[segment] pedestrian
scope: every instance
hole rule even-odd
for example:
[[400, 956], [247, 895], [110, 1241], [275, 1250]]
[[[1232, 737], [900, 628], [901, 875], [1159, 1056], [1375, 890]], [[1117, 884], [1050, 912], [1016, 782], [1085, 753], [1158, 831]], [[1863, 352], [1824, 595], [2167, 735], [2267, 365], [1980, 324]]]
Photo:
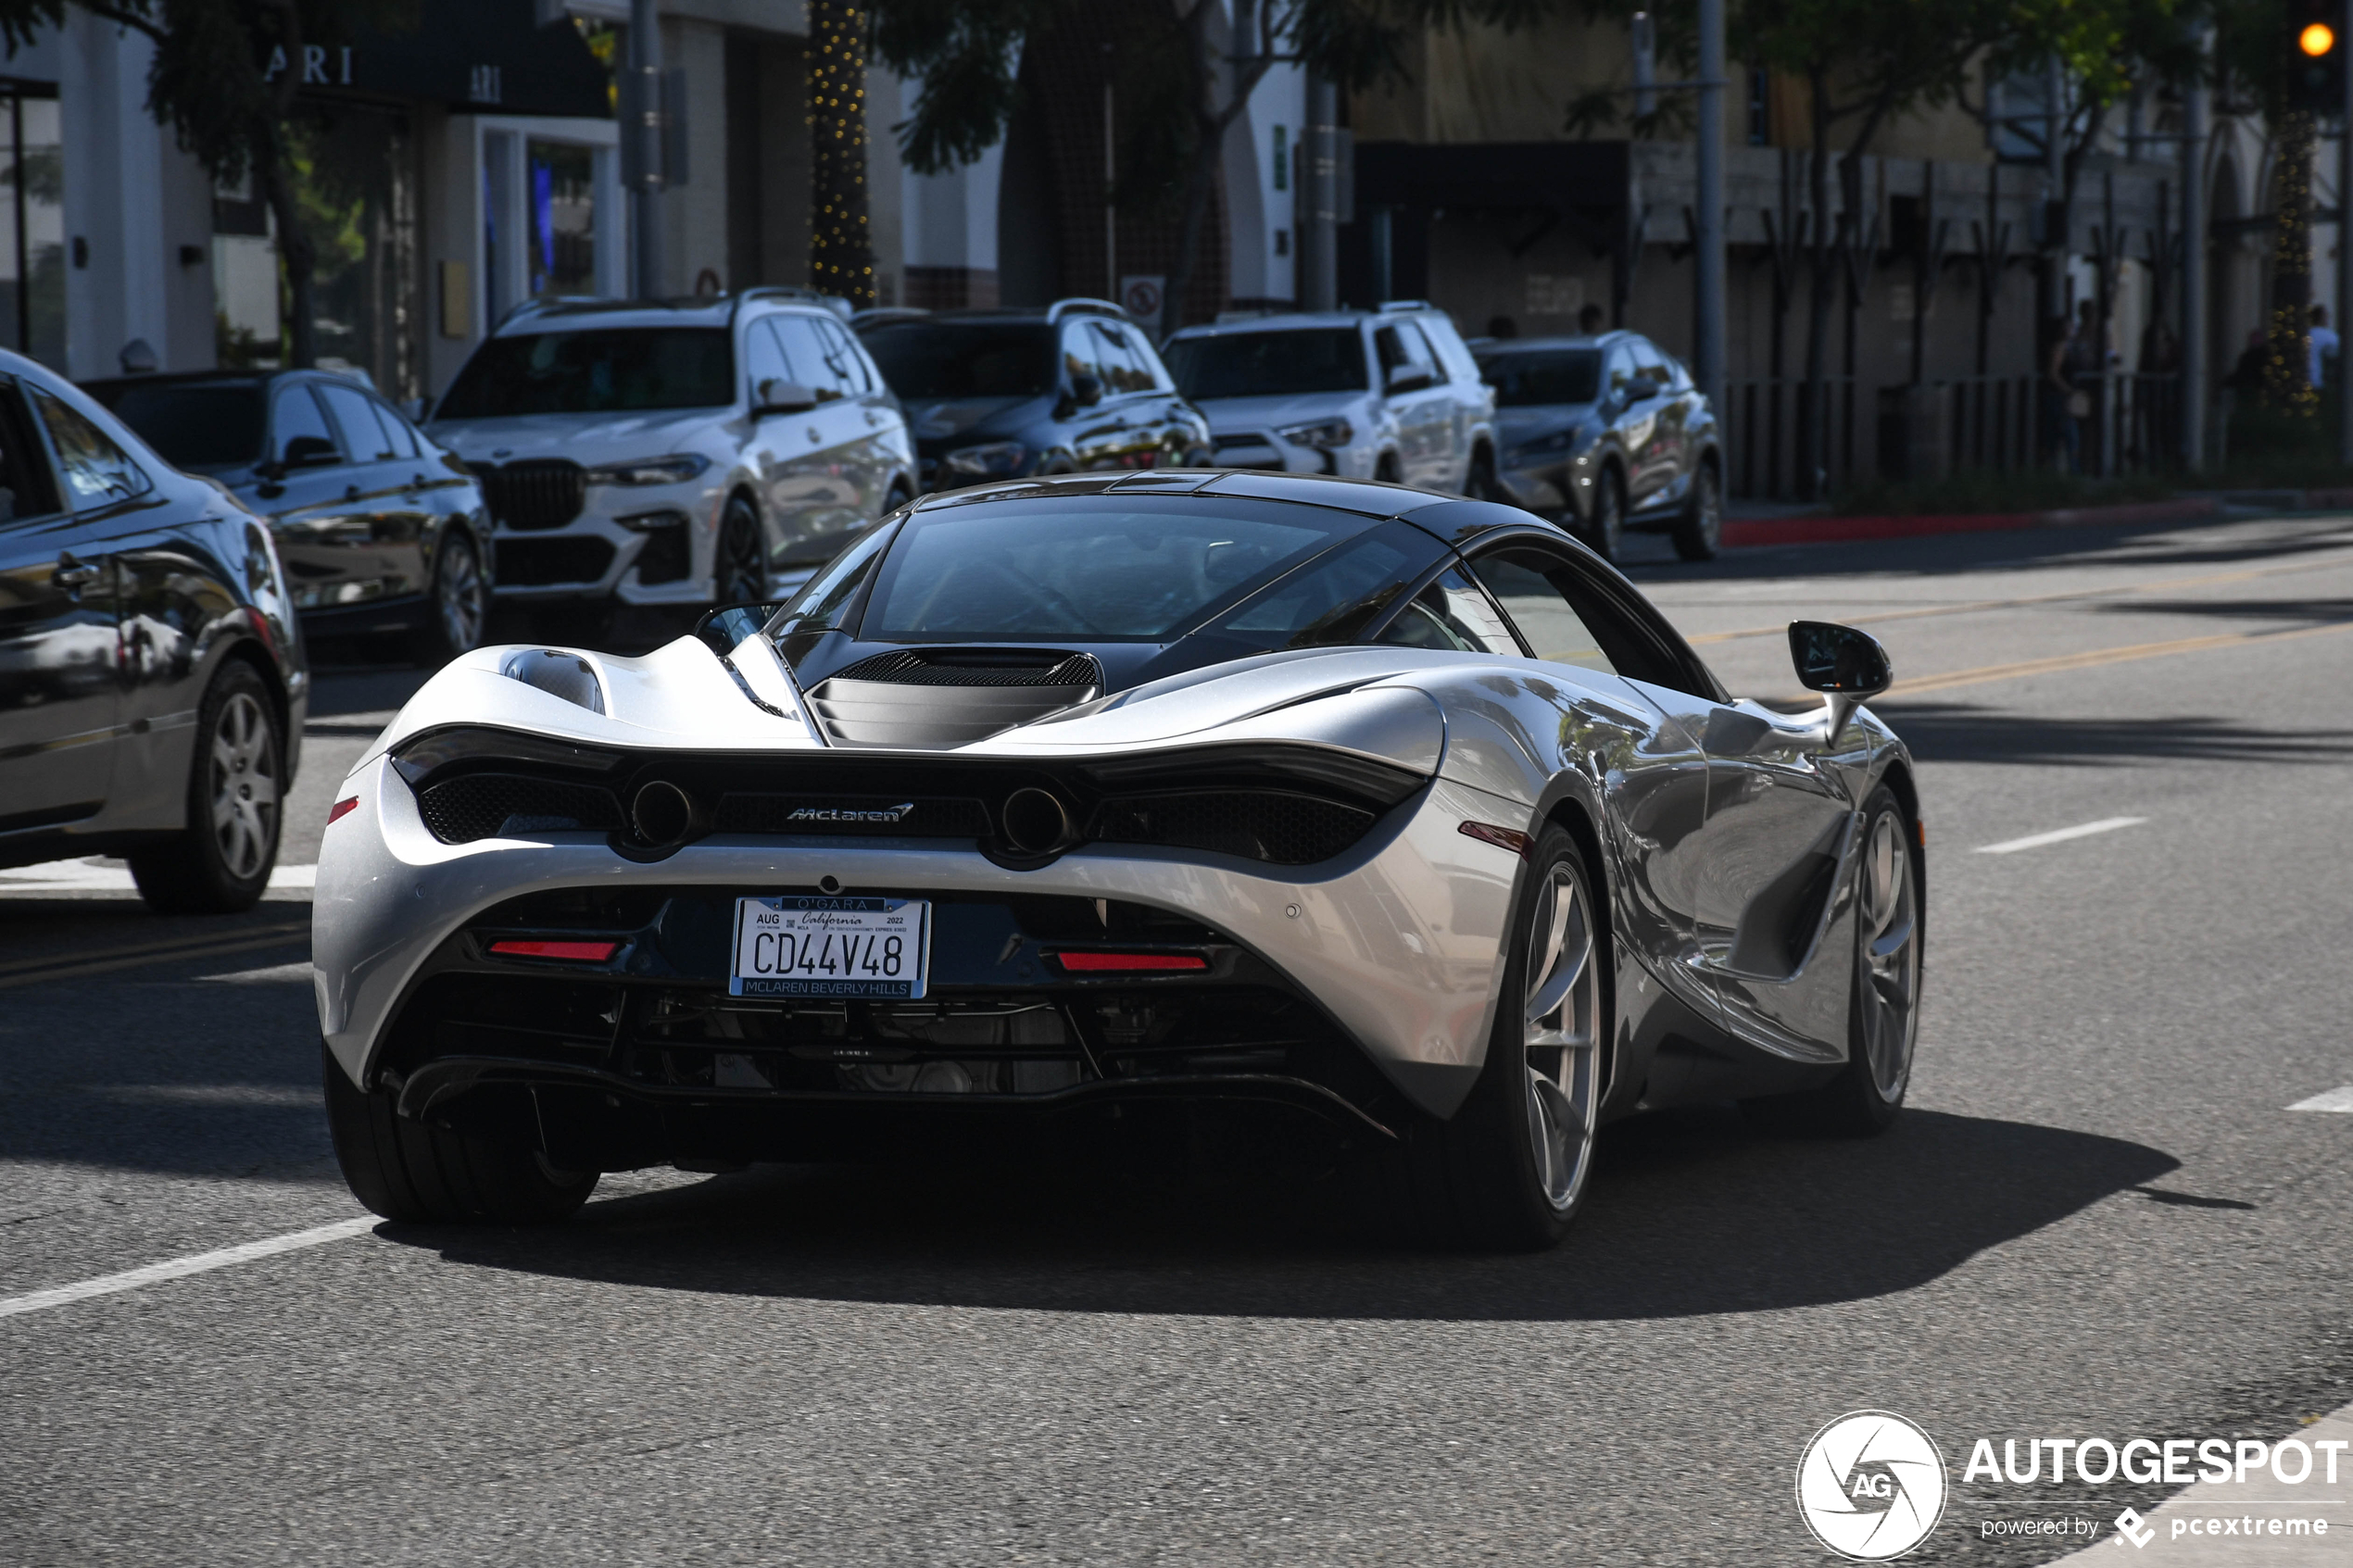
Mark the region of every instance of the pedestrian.
[[2308, 383], [2316, 392], [2324, 385], [2324, 361], [2338, 358], [2341, 345], [2339, 334], [2328, 325], [2328, 313], [2324, 305], [2316, 304], [2310, 307], [2309, 317]]
[[1596, 335], [1604, 329], [1604, 314], [1599, 304], [1588, 303], [1581, 307], [1578, 320], [1578, 329], [1580, 335]]
[[2099, 348], [2095, 305], [2092, 301], [2082, 302], [2073, 329], [2055, 345], [2047, 369], [2047, 398], [2052, 410], [2052, 425], [2063, 470], [2082, 473], [2082, 424], [2095, 414], [2094, 392], [2106, 358]]
[[2253, 394], [2261, 392], [2267, 354], [2267, 340], [2263, 330], [2257, 328], [2248, 332], [2246, 345], [2232, 372], [2222, 383], [2223, 388], [2241, 393]]

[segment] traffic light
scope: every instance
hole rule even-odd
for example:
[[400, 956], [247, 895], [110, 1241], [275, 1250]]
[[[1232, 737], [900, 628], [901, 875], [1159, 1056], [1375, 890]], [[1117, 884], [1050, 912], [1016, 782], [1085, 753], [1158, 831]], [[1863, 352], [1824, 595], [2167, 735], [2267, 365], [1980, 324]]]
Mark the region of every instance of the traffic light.
[[2287, 98], [2289, 107], [2319, 115], [2334, 116], [2344, 111], [2347, 19], [2345, 0], [2289, 0], [2286, 6]]

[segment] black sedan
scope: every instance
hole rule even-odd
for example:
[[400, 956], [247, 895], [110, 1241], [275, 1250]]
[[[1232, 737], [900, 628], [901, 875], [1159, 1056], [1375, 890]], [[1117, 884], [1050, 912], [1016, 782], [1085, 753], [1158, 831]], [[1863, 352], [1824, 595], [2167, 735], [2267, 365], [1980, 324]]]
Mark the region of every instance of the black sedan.
[[172, 464], [190, 472], [217, 480], [268, 522], [291, 574], [295, 604], [308, 632], [316, 635], [402, 634], [418, 661], [434, 666], [480, 644], [491, 590], [490, 528], [480, 484], [462, 463], [353, 378], [325, 370], [200, 372], [89, 383], [86, 390]]
[[1710, 559], [1720, 546], [1722, 504], [1721, 432], [1714, 411], [1680, 363], [1637, 332], [1615, 332], [1592, 337], [1531, 339], [1481, 344], [1477, 352], [1483, 378], [1496, 388], [1499, 481], [1508, 498], [1575, 533], [1604, 558], [1616, 559], [1627, 530], [1667, 532], [1684, 560]]
[[95, 402], [33, 361], [0, 351], [0, 867], [95, 855], [123, 855], [149, 904], [178, 912], [228, 911], [251, 906], [267, 887], [279, 846], [283, 800], [294, 775], [309, 688], [290, 595], [268, 530], [216, 483], [175, 470]]

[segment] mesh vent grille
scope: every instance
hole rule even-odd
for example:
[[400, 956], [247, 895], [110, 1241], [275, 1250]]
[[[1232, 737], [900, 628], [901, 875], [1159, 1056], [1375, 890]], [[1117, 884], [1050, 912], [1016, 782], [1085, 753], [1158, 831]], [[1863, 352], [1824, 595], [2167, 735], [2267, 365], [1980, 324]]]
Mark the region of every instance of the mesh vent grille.
[[903, 650], [875, 656], [837, 672], [833, 679], [905, 685], [1025, 687], [1038, 686], [1101, 686], [1101, 671], [1091, 657], [1076, 653], [1050, 663], [994, 664], [944, 660], [917, 652]]
[[1167, 796], [1114, 797], [1099, 807], [1089, 836], [1101, 842], [1157, 845], [1217, 852], [1282, 865], [1310, 865], [1337, 856], [1361, 838], [1376, 820], [1371, 811], [1310, 797], [1274, 791], [1221, 791]]
[[503, 834], [577, 830], [617, 831], [624, 825], [619, 805], [610, 791], [597, 786], [509, 774], [474, 773], [430, 785], [418, 796], [421, 816], [435, 837], [445, 843], [466, 843]]
[[604, 539], [593, 537], [568, 537], [552, 539], [501, 539], [496, 546], [496, 574], [500, 586], [522, 586], [595, 582], [601, 578], [614, 557], [613, 546]]
[[501, 467], [484, 464], [473, 465], [493, 517], [504, 527], [516, 530], [545, 530], [561, 527], [579, 515], [585, 505], [585, 472], [576, 463], [560, 459], [522, 461]]

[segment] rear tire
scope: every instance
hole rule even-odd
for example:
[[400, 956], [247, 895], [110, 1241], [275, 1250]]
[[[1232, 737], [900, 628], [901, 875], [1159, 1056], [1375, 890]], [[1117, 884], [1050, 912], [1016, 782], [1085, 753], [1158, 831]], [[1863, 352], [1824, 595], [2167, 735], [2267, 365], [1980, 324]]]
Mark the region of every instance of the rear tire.
[[1492, 456], [1482, 449], [1474, 455], [1466, 478], [1464, 495], [1468, 499], [1494, 502], [1504, 500], [1495, 476]]
[[170, 844], [132, 855], [129, 863], [135, 884], [150, 909], [162, 913], [230, 913], [251, 908], [266, 890], [277, 856], [283, 822], [284, 744], [273, 699], [260, 674], [242, 659], [233, 658], [218, 671], [200, 705], [187, 792], [185, 827]]
[[1715, 463], [1704, 460], [1693, 476], [1690, 501], [1672, 530], [1672, 543], [1680, 559], [1695, 562], [1714, 559], [1721, 546], [1722, 524], [1721, 483]]
[[427, 596], [426, 620], [414, 635], [411, 651], [414, 663], [434, 669], [481, 646], [489, 608], [490, 585], [472, 535], [453, 523], [446, 530], [437, 551], [431, 589]]
[[1507, 1250], [1537, 1250], [1557, 1245], [1583, 1206], [1594, 1161], [1606, 1050], [1615, 1029], [1607, 931], [1593, 892], [1596, 884], [1582, 848], [1559, 824], [1548, 824], [1539, 834], [1511, 926], [1497, 1015], [1480, 1077], [1451, 1121], [1422, 1120], [1401, 1152], [1403, 1198], [1412, 1226], [1432, 1239]]
[[1623, 483], [1615, 468], [1604, 467], [1596, 481], [1592, 512], [1583, 531], [1585, 543], [1603, 559], [1615, 563], [1619, 558], [1624, 540], [1625, 502]]
[[739, 495], [730, 497], [723, 513], [717, 544], [713, 585], [713, 603], [717, 606], [766, 602], [768, 578], [765, 546], [758, 512], [749, 500]]
[[322, 1073], [332, 1136], [339, 1164], [352, 1193], [368, 1210], [388, 1220], [408, 1223], [546, 1224], [567, 1219], [584, 1204], [598, 1182], [597, 1173], [560, 1173], [533, 1149], [419, 1123], [397, 1115], [389, 1093], [362, 1091], [322, 1045]]
[[1813, 1089], [1743, 1101], [1743, 1111], [1767, 1131], [1839, 1136], [1870, 1136], [1883, 1132], [1898, 1119], [1906, 1094], [1917, 1040], [1924, 925], [1924, 859], [1916, 828], [1894, 792], [1882, 784], [1868, 800], [1855, 896], [1856, 955], [1849, 1006], [1848, 1060], [1829, 1081]]

